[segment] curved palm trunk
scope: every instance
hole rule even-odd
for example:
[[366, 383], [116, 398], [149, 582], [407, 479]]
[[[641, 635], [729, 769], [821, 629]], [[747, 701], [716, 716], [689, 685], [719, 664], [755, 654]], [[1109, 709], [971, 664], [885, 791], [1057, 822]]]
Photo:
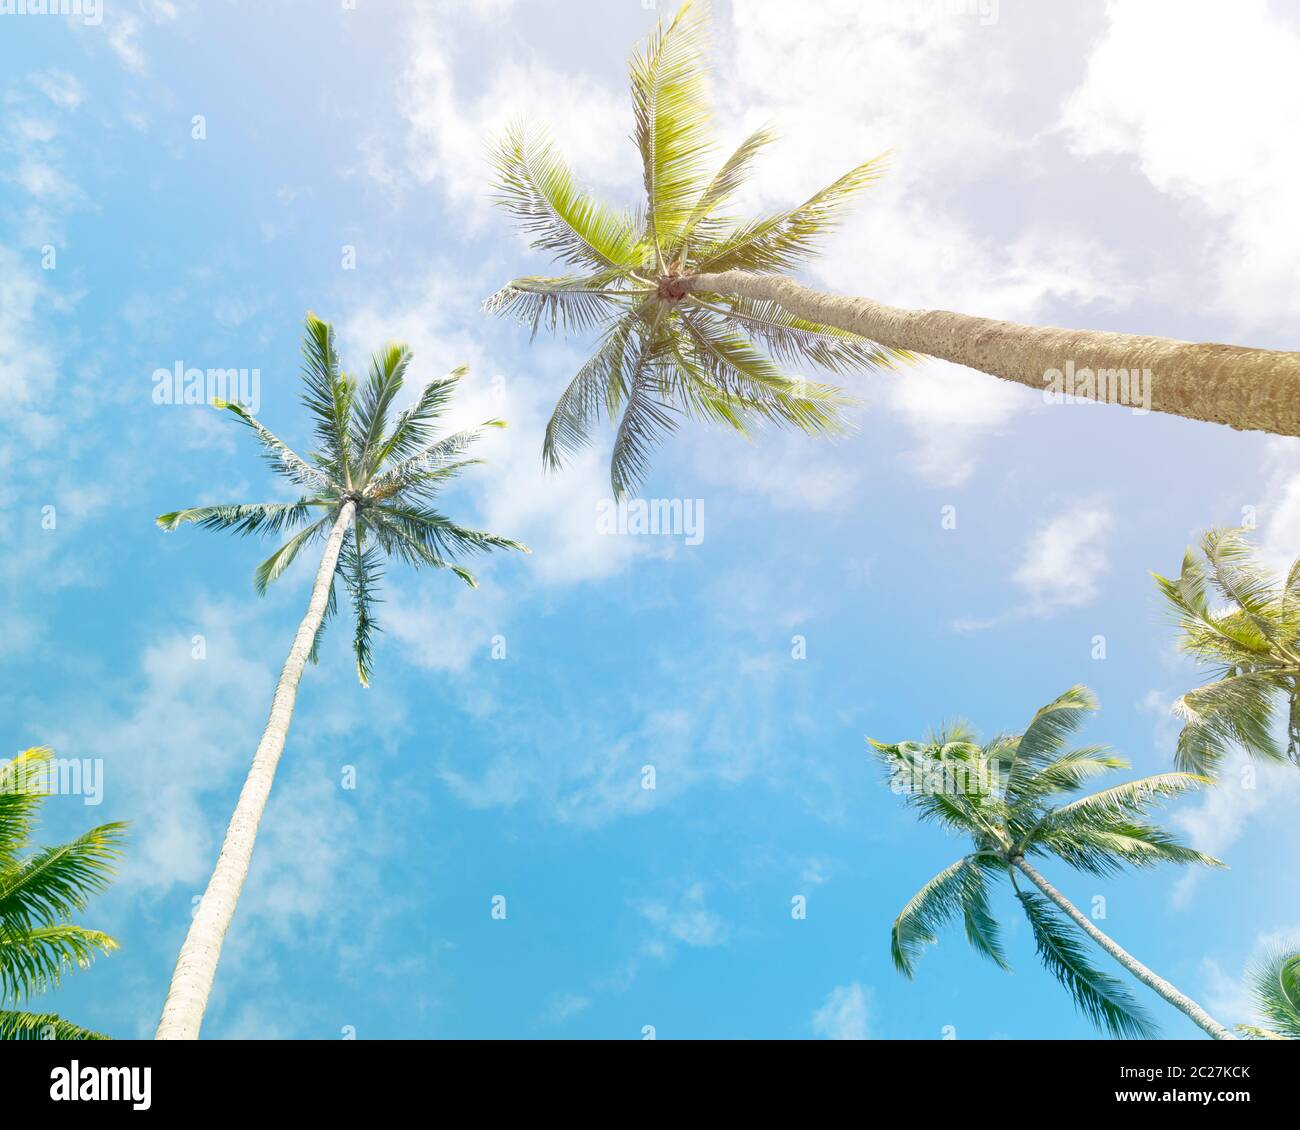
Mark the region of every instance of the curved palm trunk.
[[1133, 976], [1186, 1015], [1213, 1038], [1221, 1040], [1235, 1040], [1235, 1036], [1211, 1017], [1195, 1002], [1136, 959], [1101, 931], [1022, 856], [1014, 860], [1015, 866], [1104, 950], [1118, 962]]
[[326, 607], [343, 540], [356, 512], [353, 501], [344, 504], [326, 542], [307, 609], [284, 664], [274, 696], [270, 714], [225, 836], [219, 858], [179, 955], [155, 1039], [197, 1039], [219, 959], [221, 947], [248, 872], [259, 823], [268, 798], [291, 721], [298, 685]]
[[[1035, 327], [938, 310], [911, 310], [886, 306], [868, 299], [831, 295], [813, 290], [780, 275], [729, 271], [684, 277], [678, 283], [683, 289], [774, 301], [794, 316], [856, 333], [889, 348], [910, 351], [954, 362], [1042, 391], [1064, 392], [1077, 397], [1150, 409], [1192, 419], [1284, 435], [1300, 435], [1300, 352], [1284, 352], [1109, 332]], [[1082, 371], [1089, 370], [1095, 379], [1088, 383]]]

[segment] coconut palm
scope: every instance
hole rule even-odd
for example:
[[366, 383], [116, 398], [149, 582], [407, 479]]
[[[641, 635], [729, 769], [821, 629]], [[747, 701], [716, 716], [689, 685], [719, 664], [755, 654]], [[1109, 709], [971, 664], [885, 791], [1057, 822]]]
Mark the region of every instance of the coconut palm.
[[553, 467], [583, 442], [600, 413], [619, 419], [612, 469], [615, 488], [636, 483], [655, 440], [686, 413], [744, 430], [759, 417], [818, 432], [833, 428], [839, 401], [823, 386], [789, 384], [773, 361], [816, 364], [837, 373], [885, 368], [914, 353], [941, 358], [1043, 391], [1049, 378], [1072, 362], [1079, 377], [1073, 396], [1133, 404], [1129, 374], [1150, 370], [1150, 408], [1180, 416], [1291, 435], [1300, 434], [1300, 354], [1105, 332], [1027, 326], [938, 310], [909, 310], [812, 290], [788, 277], [810, 258], [861, 192], [885, 171], [879, 156], [857, 166], [798, 205], [756, 218], [728, 215], [728, 208], [773, 132], [759, 128], [721, 166], [716, 165], [705, 86], [707, 13], [704, 3], [687, 3], [632, 56], [630, 73], [635, 142], [640, 153], [646, 199], [635, 212], [612, 208], [584, 192], [553, 144], [536, 129], [520, 125], [507, 131], [495, 155], [498, 199], [536, 246], [564, 262], [570, 274], [516, 279], [488, 300], [488, 310], [516, 316], [536, 329], [598, 330], [600, 345], [560, 398], [546, 434], [544, 456]]
[[[960, 918], [971, 946], [1005, 970], [1009, 968], [989, 899], [992, 880], [1007, 878], [1029, 922], [1041, 961], [1071, 994], [1078, 1008], [1095, 1024], [1119, 1038], [1152, 1037], [1156, 1027], [1119, 980], [1091, 966], [1079, 930], [1128, 971], [1216, 1039], [1236, 1038], [1192, 1000], [1136, 959], [1105, 934], [1040, 872], [1035, 860], [1052, 857], [1091, 875], [1109, 875], [1127, 865], [1142, 867], [1164, 862], [1221, 866], [1218, 861], [1181, 844], [1144, 818], [1153, 801], [1178, 795], [1205, 782], [1203, 778], [1179, 772], [1148, 777], [1063, 801], [1097, 775], [1129, 767], [1102, 747], [1067, 749], [1065, 743], [1097, 705], [1089, 689], [1077, 685], [1038, 711], [1023, 734], [998, 736], [982, 746], [964, 723], [943, 728], [919, 742], [871, 743], [891, 774], [891, 784], [922, 817], [969, 838], [973, 849], [935, 876], [912, 897], [892, 925], [891, 946], [895, 968], [910, 978], [924, 946], [936, 942], [939, 929]], [[1021, 877], [1037, 890], [1021, 889]]]
[[97, 955], [112, 953], [118, 945], [110, 935], [74, 924], [71, 917], [85, 910], [90, 898], [107, 887], [120, 854], [126, 825], [117, 823], [97, 827], [66, 844], [30, 851], [30, 840], [47, 787], [52, 752], [45, 747], [29, 749], [0, 764], [0, 1040], [52, 1039], [63, 1040], [99, 1040], [108, 1039], [51, 1013], [24, 1011], [31, 998], [58, 987], [66, 972], [89, 967]]
[[[1281, 583], [1259, 564], [1242, 530], [1211, 530], [1202, 536], [1199, 554], [1188, 548], [1178, 579], [1155, 577], [1178, 623], [1180, 647], [1213, 669], [1214, 680], [1182, 696], [1173, 706], [1184, 722], [1176, 750], [1177, 767], [1197, 773], [1215, 772], [1227, 751], [1235, 746], [1264, 761], [1291, 760], [1300, 766], [1300, 558], [1294, 563]], [[1280, 705], [1288, 742], [1284, 753], [1273, 735]]]
[[340, 369], [332, 327], [309, 313], [306, 324], [303, 403], [313, 419], [316, 449], [305, 458], [295, 453], [240, 405], [215, 400], [255, 434], [272, 469], [304, 492], [297, 501], [196, 507], [162, 515], [157, 523], [168, 532], [186, 523], [243, 534], [292, 535], [255, 570], [255, 588], [262, 595], [307, 546], [323, 546], [310, 600], [280, 674], [269, 716], [227, 831], [216, 866], [181, 949], [157, 1033], [159, 1039], [197, 1039], [225, 935], [249, 867], [257, 830], [285, 743], [301, 676], [308, 659], [316, 660], [324, 627], [337, 607], [337, 579], [341, 573], [356, 618], [352, 641], [360, 684], [370, 684], [377, 590], [386, 558], [418, 568], [448, 569], [473, 588], [476, 578], [458, 561], [496, 549], [528, 550], [516, 541], [463, 527], [432, 507], [442, 488], [475, 460], [461, 458], [487, 427], [504, 427], [498, 419], [435, 439], [435, 424], [448, 407], [465, 368], [427, 383], [410, 406], [388, 421], [402, 389], [412, 354], [406, 346], [393, 343], [374, 356], [364, 383]]
[[1260, 962], [1251, 972], [1252, 993], [1257, 1011], [1269, 1027], [1242, 1025], [1238, 1029], [1248, 1036], [1261, 1039], [1288, 1040], [1300, 1039], [1300, 952], [1278, 949]]

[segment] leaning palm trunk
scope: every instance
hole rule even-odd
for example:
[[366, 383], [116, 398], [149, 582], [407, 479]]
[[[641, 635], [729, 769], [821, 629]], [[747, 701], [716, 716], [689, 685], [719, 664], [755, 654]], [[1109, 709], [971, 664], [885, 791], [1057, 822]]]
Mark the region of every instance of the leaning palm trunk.
[[231, 922], [249, 868], [259, 823], [270, 793], [278, 762], [283, 751], [293, 712], [299, 681], [325, 614], [341, 547], [355, 513], [355, 502], [345, 501], [327, 539], [308, 607], [282, 669], [267, 722], [224, 839], [220, 855], [180, 953], [156, 1035], [156, 1039], [197, 1039], [218, 963], [223, 939]]
[[[682, 276], [678, 283], [683, 291], [731, 295], [755, 301], [771, 300], [796, 318], [854, 333], [888, 348], [919, 353], [967, 366], [1038, 390], [1053, 389], [1072, 362], [1074, 373], [1090, 370], [1096, 379], [1064, 390], [1074, 396], [1107, 402], [1118, 402], [1187, 418], [1286, 435], [1300, 435], [1300, 352], [1275, 351], [1110, 332], [1036, 327], [939, 310], [914, 310], [889, 307], [868, 299], [827, 294], [801, 285], [782, 275], [735, 270]], [[1130, 392], [1148, 370], [1150, 403]], [[1124, 377], [1109, 375], [1124, 370]]]
[[1221, 1040], [1234, 1040], [1235, 1036], [1211, 1017], [1195, 1002], [1136, 959], [1101, 931], [1030, 863], [1022, 857], [1015, 857], [1014, 862], [1016, 867], [1090, 937], [1132, 975], [1186, 1015], [1213, 1038]]

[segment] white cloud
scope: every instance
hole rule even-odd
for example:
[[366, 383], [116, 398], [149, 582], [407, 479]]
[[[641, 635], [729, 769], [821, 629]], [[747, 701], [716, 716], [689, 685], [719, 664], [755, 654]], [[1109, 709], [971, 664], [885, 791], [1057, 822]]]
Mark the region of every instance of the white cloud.
[[65, 71], [52, 69], [36, 76], [35, 83], [57, 108], [64, 110], [76, 109], [82, 102], [85, 96], [84, 88], [76, 77]]
[[870, 991], [857, 981], [846, 985], [838, 986], [830, 993], [821, 1007], [814, 1013], [811, 1021], [813, 1030], [819, 1037], [830, 1040], [868, 1040], [869, 1033]]
[[990, 628], [1007, 620], [1030, 616], [1048, 616], [1062, 609], [1086, 604], [1096, 597], [1101, 579], [1109, 569], [1109, 537], [1114, 525], [1113, 514], [1104, 503], [1084, 500], [1077, 502], [1039, 526], [1027, 539], [1022, 559], [1010, 578], [1024, 593], [1024, 602], [1014, 609], [992, 618], [963, 617], [954, 622], [955, 631], [975, 631]]
[[1258, 514], [1260, 532], [1258, 542], [1260, 558], [1265, 565], [1283, 577], [1300, 554], [1300, 439], [1272, 437], [1267, 442], [1263, 463], [1264, 491]]
[[666, 955], [677, 943], [696, 948], [710, 948], [723, 944], [729, 936], [730, 928], [724, 919], [705, 905], [705, 886], [695, 881], [681, 895], [673, 899], [643, 899], [634, 904], [638, 912], [655, 930], [648, 948], [657, 956]]
[[[200, 893], [215, 854], [220, 832], [201, 814], [200, 799], [212, 790], [224, 791], [231, 776], [250, 759], [275, 680], [271, 664], [248, 658], [249, 632], [255, 619], [244, 606], [202, 604], [172, 631], [157, 637], [144, 652], [137, 692], [129, 697], [122, 713], [103, 715], [90, 703], [71, 717], [38, 720], [61, 756], [104, 758], [106, 802], [117, 812], [129, 813], [134, 823], [132, 844], [123, 869], [123, 885], [161, 891], [177, 883], [187, 883]], [[194, 635], [205, 637], [206, 659], [196, 659], [192, 654]]]
[[857, 451], [845, 445], [817, 437], [766, 430], [751, 443], [721, 428], [700, 428], [695, 444], [695, 466], [702, 478], [711, 484], [760, 496], [779, 509], [803, 511], [835, 510], [852, 503], [857, 497], [866, 472]]
[[[457, 72], [446, 29], [450, 4], [440, 3], [413, 9], [405, 37], [408, 47], [407, 63], [399, 84], [401, 109], [408, 123], [407, 166], [420, 182], [435, 182], [477, 222], [488, 214], [491, 174], [487, 162], [488, 147], [510, 122], [524, 118], [547, 126], [582, 181], [632, 186], [636, 180], [635, 151], [627, 141], [631, 117], [622, 88], [605, 86], [571, 68], [556, 68], [535, 57], [523, 42], [523, 57], [511, 53], [515, 46], [494, 27], [492, 34], [493, 60], [487, 87], [470, 93], [471, 75]], [[392, 181], [392, 169], [374, 153], [371, 168], [381, 181]], [[478, 4], [476, 14], [498, 21], [501, 4]]]
[[1300, 151], [1290, 142], [1300, 117], [1300, 86], [1277, 79], [1300, 71], [1300, 35], [1263, 0], [1239, 0], [1228, 19], [1222, 4], [1209, 0], [1154, 3], [1144, 0], [1111, 0], [1107, 7], [1109, 26], [1090, 57], [1085, 79], [1065, 105], [1061, 121], [1079, 155], [1130, 155], [1154, 188], [1175, 198], [1195, 201], [1223, 221], [1221, 232], [1205, 250], [1214, 268], [1215, 300], [1244, 324], [1289, 326], [1300, 303], [1300, 224], [1294, 206], [1294, 186], [1300, 178]]
[[1080, 502], [1048, 521], [1030, 537], [1024, 559], [1012, 575], [1012, 580], [1026, 591], [1032, 611], [1043, 612], [1090, 602], [1098, 593], [1098, 582], [1108, 569], [1107, 541], [1115, 522], [1108, 507], [1098, 503]]
[[551, 998], [546, 1007], [543, 1017], [545, 1023], [557, 1025], [562, 1024], [585, 1011], [589, 1008], [592, 1002], [590, 997], [573, 993], [561, 993]]

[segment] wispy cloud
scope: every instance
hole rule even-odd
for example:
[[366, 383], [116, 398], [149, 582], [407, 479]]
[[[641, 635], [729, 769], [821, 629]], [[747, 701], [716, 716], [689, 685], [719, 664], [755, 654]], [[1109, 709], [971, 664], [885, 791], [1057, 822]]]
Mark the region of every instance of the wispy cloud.
[[811, 1022], [814, 1033], [819, 1037], [830, 1040], [867, 1040], [869, 1036], [870, 990], [855, 980], [850, 984], [839, 986], [832, 990], [820, 1008], [813, 1014]]

